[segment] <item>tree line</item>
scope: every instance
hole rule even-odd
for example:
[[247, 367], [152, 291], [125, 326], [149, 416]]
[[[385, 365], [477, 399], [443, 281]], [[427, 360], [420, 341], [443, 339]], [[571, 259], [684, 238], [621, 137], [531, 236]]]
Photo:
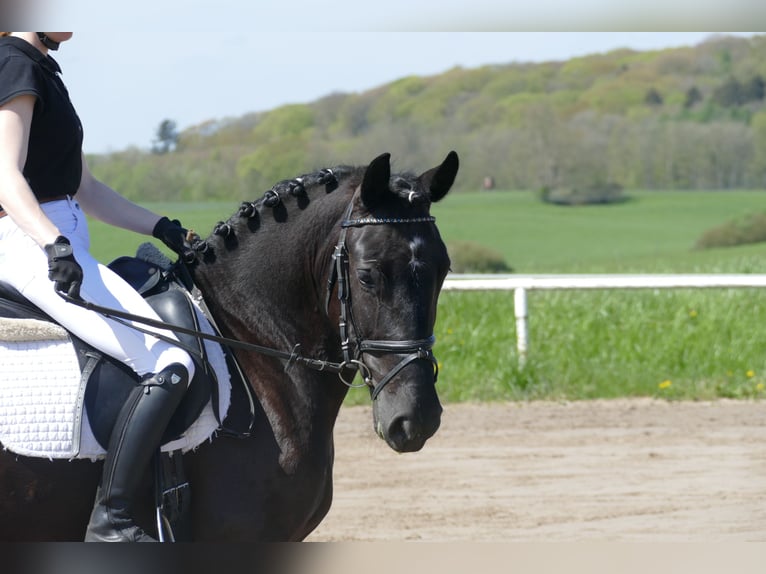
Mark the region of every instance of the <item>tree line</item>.
[[766, 68], [766, 35], [749, 38], [717, 37], [693, 47], [643, 52], [621, 50], [554, 63], [493, 65], [472, 69], [456, 68], [433, 77], [408, 77], [358, 94], [331, 94], [310, 104], [285, 106], [269, 111], [221, 121], [213, 120], [177, 133], [172, 120], [162, 120], [153, 151], [134, 149], [90, 158], [94, 172], [127, 195], [137, 199], [253, 199], [278, 181], [333, 164], [362, 164], [385, 151], [391, 151], [395, 169], [418, 169], [435, 164], [451, 149], [459, 151], [462, 160], [457, 189], [480, 190], [486, 177], [493, 178], [497, 189], [533, 189], [614, 184], [630, 189], [703, 189], [766, 188], [766, 106], [764, 99]]

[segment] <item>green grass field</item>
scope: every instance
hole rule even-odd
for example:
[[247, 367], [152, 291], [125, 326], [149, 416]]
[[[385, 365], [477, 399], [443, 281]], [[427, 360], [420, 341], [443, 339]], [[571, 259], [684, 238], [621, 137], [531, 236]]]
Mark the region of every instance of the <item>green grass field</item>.
[[744, 191], [718, 192], [639, 192], [629, 192], [630, 200], [622, 204], [572, 207], [543, 204], [532, 192], [495, 192], [451, 195], [432, 208], [445, 241], [468, 240], [475, 241], [499, 251], [517, 273], [550, 273], [695, 272], [708, 269], [719, 258], [724, 265], [732, 253], [710, 254], [690, 251], [695, 242], [704, 231], [728, 220], [755, 211], [766, 211], [766, 192]]
[[[725, 290], [684, 290], [578, 291], [534, 292], [529, 294], [530, 355], [525, 369], [519, 368], [515, 351], [515, 331], [512, 293], [443, 293], [440, 300], [435, 350], [441, 366], [439, 392], [445, 401], [529, 399], [574, 399], [627, 396], [654, 396], [674, 399], [759, 398], [766, 396], [766, 293], [753, 289]], [[621, 205], [565, 207], [543, 204], [530, 192], [503, 192], [454, 194], [432, 208], [445, 241], [471, 240], [500, 251], [517, 273], [766, 273], [766, 244], [694, 252], [693, 244], [705, 230], [753, 211], [766, 211], [766, 192], [731, 192], [631, 192], [631, 200]], [[229, 204], [148, 204], [153, 210], [177, 217], [206, 237], [216, 221], [227, 218], [237, 207], [236, 201]], [[132, 251], [145, 239], [93, 223], [94, 253], [104, 261]], [[350, 402], [366, 402], [366, 391], [351, 391]]]

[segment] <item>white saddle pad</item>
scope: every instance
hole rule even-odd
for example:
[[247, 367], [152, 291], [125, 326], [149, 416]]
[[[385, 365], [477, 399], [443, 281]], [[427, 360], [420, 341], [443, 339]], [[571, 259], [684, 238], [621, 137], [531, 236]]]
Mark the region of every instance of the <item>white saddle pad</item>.
[[[0, 318], [0, 441], [5, 449], [26, 456], [54, 459], [96, 459], [104, 457], [105, 451], [96, 440], [87, 420], [87, 414], [82, 401], [84, 390], [80, 388], [81, 376], [76, 354], [63, 329], [40, 321]], [[206, 405], [198, 418], [182, 437], [162, 447], [163, 451], [181, 450], [185, 452], [196, 447], [213, 435], [228, 411], [231, 395], [231, 381], [224, 354], [219, 344], [205, 340], [208, 357], [219, 383], [219, 414], [217, 419], [211, 401]], [[197, 309], [203, 332], [214, 333], [202, 313]]]

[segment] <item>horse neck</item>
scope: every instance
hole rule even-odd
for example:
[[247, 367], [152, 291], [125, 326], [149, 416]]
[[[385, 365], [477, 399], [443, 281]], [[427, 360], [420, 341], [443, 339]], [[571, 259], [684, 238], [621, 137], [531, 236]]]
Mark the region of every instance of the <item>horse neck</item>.
[[[236, 239], [236, 248], [222, 237], [212, 236], [208, 240], [212, 256], [204, 257], [194, 272], [194, 279], [224, 336], [288, 352], [300, 343], [302, 355], [338, 361], [339, 345], [337, 326], [325, 313], [326, 286], [333, 248], [339, 232], [339, 223], [351, 198], [352, 189], [341, 189], [329, 194], [319, 191], [303, 209], [285, 197], [284, 212], [261, 206], [259, 210], [259, 224], [254, 231], [252, 221], [234, 216], [230, 219]], [[237, 352], [238, 360], [270, 419], [280, 419], [277, 426], [289, 428], [303, 419], [302, 428], [310, 428], [312, 419], [330, 429], [347, 390], [334, 375], [294, 368], [285, 373], [283, 362], [251, 352]]]

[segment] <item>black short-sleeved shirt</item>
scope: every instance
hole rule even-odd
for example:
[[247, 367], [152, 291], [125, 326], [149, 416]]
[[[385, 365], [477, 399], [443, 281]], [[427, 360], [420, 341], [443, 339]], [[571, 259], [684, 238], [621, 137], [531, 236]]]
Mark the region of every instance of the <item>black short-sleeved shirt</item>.
[[30, 94], [36, 98], [31, 126], [27, 156], [23, 173], [36, 197], [40, 200], [66, 194], [74, 196], [79, 186], [82, 173], [82, 162], [81, 155], [83, 136], [82, 126], [59, 74], [61, 70], [54, 59], [45, 55], [23, 39], [9, 36], [0, 38], [0, 106], [19, 95]]

